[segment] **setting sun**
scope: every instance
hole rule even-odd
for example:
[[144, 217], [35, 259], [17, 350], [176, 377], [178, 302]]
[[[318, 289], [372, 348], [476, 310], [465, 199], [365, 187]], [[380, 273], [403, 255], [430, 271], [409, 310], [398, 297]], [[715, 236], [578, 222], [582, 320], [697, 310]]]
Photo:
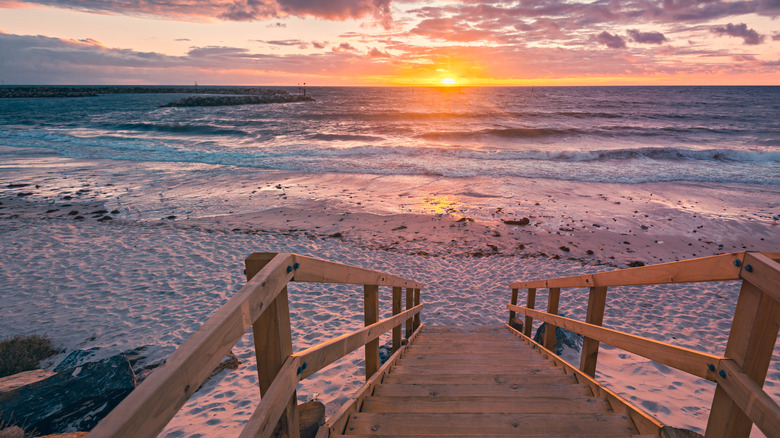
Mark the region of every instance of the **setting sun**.
[[456, 80], [453, 78], [448, 77], [440, 80], [440, 83], [443, 85], [451, 86], [456, 84]]

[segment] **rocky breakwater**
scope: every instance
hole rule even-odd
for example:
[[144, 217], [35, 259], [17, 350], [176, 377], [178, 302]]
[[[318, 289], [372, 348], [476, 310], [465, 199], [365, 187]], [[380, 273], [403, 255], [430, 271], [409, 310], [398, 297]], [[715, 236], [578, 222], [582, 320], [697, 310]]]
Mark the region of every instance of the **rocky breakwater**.
[[161, 107], [183, 107], [206, 106], [218, 106], [241, 105], [258, 104], [283, 103], [309, 101], [315, 100], [309, 96], [301, 95], [294, 95], [282, 90], [262, 90], [248, 95], [205, 95], [191, 96], [168, 103]]

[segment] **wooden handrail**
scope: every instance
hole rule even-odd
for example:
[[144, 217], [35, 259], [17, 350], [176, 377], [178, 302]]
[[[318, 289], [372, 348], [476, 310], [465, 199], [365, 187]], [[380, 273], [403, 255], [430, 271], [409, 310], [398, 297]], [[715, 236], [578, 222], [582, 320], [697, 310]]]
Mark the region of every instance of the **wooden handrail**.
[[701, 352], [622, 332], [539, 311], [519, 306], [507, 305], [508, 309], [537, 319], [544, 322], [599, 341], [677, 369], [714, 382], [718, 365], [722, 357]]
[[[767, 436], [780, 436], [780, 408], [762, 389], [780, 326], [780, 253], [739, 252], [689, 260], [600, 273], [511, 283], [510, 324], [521, 321], [513, 317], [515, 313], [523, 313], [526, 317], [523, 336], [531, 337], [533, 318], [548, 323], [545, 335], [544, 348], [555, 351], [555, 330], [557, 326], [585, 336], [580, 366], [582, 373], [594, 377], [600, 341], [692, 374], [718, 383], [715, 394], [707, 427], [707, 438], [747, 437], [754, 422]], [[742, 284], [724, 357], [691, 350], [601, 327], [608, 287], [724, 281], [742, 280]], [[582, 288], [590, 288], [586, 323], [556, 315], [561, 288]], [[548, 312], [533, 310], [538, 288], [549, 288]], [[520, 288], [528, 290], [528, 307], [517, 306], [518, 292]]]
[[[288, 414], [284, 424], [290, 427], [286, 432], [297, 438], [297, 422], [290, 424], [296, 417], [296, 390], [297, 382], [368, 342], [377, 342], [380, 335], [407, 322], [407, 334], [419, 325], [419, 316], [423, 306], [418, 304], [422, 283], [384, 273], [289, 253], [254, 253], [246, 259], [248, 282], [221, 307], [156, 370], [90, 432], [87, 437], [154, 437], [162, 430], [189, 398], [204, 382], [221, 360], [252, 326], [255, 336], [261, 401], [241, 436], [271, 436], [283, 412]], [[418, 305], [401, 312], [399, 298], [394, 298], [399, 304], [393, 306], [393, 316], [373, 324], [366, 318], [367, 327], [295, 354], [291, 350], [291, 333], [286, 285], [291, 281], [324, 283], [363, 284], [375, 303], [378, 286], [392, 286], [394, 295], [400, 295], [399, 288], [406, 287], [407, 293], [415, 297]]]
[[[745, 256], [745, 252], [741, 252], [694, 259], [598, 273], [531, 281], [514, 282], [510, 284], [510, 288], [556, 288], [625, 286], [663, 284], [673, 284], [697, 282], [710, 282], [740, 279], [740, 267]], [[739, 265], [735, 264], [735, 260], [739, 260]]]

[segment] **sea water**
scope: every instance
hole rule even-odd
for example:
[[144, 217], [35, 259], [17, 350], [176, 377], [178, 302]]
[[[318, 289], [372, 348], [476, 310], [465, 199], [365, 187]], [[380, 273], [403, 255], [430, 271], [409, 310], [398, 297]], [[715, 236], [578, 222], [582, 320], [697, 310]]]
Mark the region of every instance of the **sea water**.
[[199, 163], [226, 169], [271, 169], [310, 173], [345, 173], [411, 175], [436, 175], [455, 178], [476, 176], [545, 178], [574, 181], [633, 183], [676, 181], [780, 185], [780, 87], [599, 87], [371, 88], [315, 87], [305, 90], [315, 102], [234, 106], [161, 108], [165, 104], [184, 97], [180, 94], [120, 94], [72, 98], [24, 98], [0, 99], [0, 142], [3, 155], [54, 154], [69, 158], [166, 163]]

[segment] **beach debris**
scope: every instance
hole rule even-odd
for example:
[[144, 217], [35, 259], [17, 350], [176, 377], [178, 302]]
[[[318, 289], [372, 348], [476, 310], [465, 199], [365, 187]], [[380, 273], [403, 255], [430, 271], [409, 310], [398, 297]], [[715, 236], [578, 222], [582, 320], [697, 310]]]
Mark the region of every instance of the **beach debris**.
[[641, 261], [633, 261], [627, 264], [630, 267], [641, 267], [646, 265]]
[[559, 249], [565, 252], [570, 252], [570, 248], [566, 246], [560, 246]]
[[234, 351], [230, 351], [221, 361], [213, 371], [207, 379], [207, 381], [217, 375], [221, 372], [226, 369], [234, 370], [238, 369], [238, 368], [241, 363], [233, 352]]
[[521, 218], [523, 219], [515, 220], [503, 220], [501, 221], [508, 225], [525, 226], [530, 224], [530, 219], [526, 217]]

